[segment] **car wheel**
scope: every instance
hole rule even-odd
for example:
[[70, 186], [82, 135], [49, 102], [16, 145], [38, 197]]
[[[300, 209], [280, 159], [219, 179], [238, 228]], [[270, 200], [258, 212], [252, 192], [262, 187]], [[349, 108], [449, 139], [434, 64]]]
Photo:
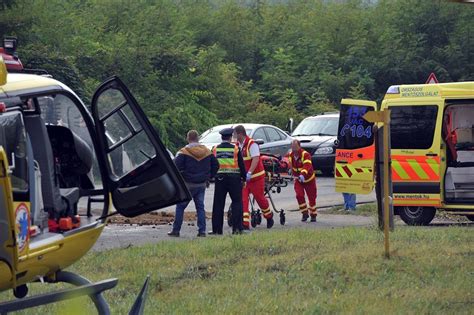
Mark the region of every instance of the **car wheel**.
[[474, 215], [466, 215], [467, 219], [471, 221], [474, 221]]
[[428, 225], [433, 219], [436, 213], [436, 209], [432, 207], [423, 207], [419, 206], [415, 207], [406, 206], [399, 209], [399, 214], [401, 219], [408, 225], [416, 226], [423, 225]]

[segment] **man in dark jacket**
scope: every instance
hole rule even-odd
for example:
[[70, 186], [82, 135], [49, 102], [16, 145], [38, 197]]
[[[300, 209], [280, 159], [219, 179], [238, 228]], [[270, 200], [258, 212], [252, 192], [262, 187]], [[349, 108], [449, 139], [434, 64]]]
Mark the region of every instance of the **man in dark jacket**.
[[246, 178], [246, 171], [243, 159], [238, 145], [231, 143], [232, 135], [234, 131], [232, 128], [226, 128], [220, 131], [222, 142], [213, 149], [213, 153], [216, 157], [219, 163], [219, 169], [216, 177], [213, 209], [212, 216], [212, 224], [213, 230], [208, 234], [217, 235], [223, 235], [223, 222], [224, 210], [227, 193], [229, 194], [232, 201], [231, 206], [231, 221], [233, 230], [233, 234], [241, 234], [243, 230], [242, 193], [242, 186]]
[[[208, 148], [203, 145], [199, 144], [199, 137], [198, 132], [194, 130], [190, 130], [187, 135], [187, 140], [189, 144], [179, 151], [175, 159], [175, 163], [178, 169], [181, 173], [185, 181], [194, 201], [197, 213], [198, 237], [206, 237], [206, 220], [204, 204], [205, 191], [208, 180], [214, 177], [219, 169], [219, 165], [215, 157]], [[183, 220], [184, 210], [190, 202], [183, 202], [176, 205], [176, 213], [172, 231], [168, 232], [169, 236], [179, 237], [181, 227]]]

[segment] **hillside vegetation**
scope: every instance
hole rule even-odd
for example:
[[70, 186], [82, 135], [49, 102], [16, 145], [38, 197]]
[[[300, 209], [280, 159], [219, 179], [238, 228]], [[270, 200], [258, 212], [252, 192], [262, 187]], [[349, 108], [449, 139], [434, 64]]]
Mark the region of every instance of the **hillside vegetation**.
[[98, 84], [105, 78], [117, 74], [127, 83], [142, 105], [167, 146], [174, 150], [182, 144], [185, 132], [192, 127], [202, 131], [218, 123], [243, 121], [275, 124], [283, 128], [289, 116], [298, 120], [306, 115], [334, 109], [343, 96], [380, 100], [389, 85], [405, 83], [424, 83], [430, 72], [435, 72], [441, 82], [474, 80], [474, 31], [471, 24], [474, 19], [474, 6], [439, 0], [384, 0], [376, 1], [358, 0], [336, 1], [203, 0], [66, 0], [0, 0], [0, 36], [15, 35], [19, 38], [19, 56], [28, 67], [46, 69], [56, 77], [74, 88], [87, 102]]

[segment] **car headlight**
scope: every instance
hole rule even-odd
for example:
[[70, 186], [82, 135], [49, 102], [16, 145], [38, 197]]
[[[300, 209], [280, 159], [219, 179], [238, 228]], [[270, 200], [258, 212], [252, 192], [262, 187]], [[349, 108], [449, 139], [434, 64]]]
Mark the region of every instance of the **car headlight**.
[[334, 149], [331, 147], [321, 147], [316, 150], [314, 154], [330, 154], [334, 152]]

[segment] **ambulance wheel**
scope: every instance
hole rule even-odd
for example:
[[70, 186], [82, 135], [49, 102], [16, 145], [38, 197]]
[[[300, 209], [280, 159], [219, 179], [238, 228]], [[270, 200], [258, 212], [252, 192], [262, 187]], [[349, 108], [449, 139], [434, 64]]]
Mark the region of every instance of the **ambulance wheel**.
[[232, 227], [232, 210], [231, 206], [230, 206], [227, 213], [227, 222], [229, 227]]
[[471, 221], [474, 221], [474, 215], [466, 215], [467, 219]]
[[416, 207], [407, 206], [399, 208], [399, 214], [401, 219], [408, 225], [416, 226], [423, 225], [429, 225], [433, 219], [436, 213], [436, 209], [432, 207], [422, 207], [420, 206]]
[[285, 225], [286, 219], [286, 217], [283, 209], [281, 209], [280, 212], [280, 223], [281, 225]]

